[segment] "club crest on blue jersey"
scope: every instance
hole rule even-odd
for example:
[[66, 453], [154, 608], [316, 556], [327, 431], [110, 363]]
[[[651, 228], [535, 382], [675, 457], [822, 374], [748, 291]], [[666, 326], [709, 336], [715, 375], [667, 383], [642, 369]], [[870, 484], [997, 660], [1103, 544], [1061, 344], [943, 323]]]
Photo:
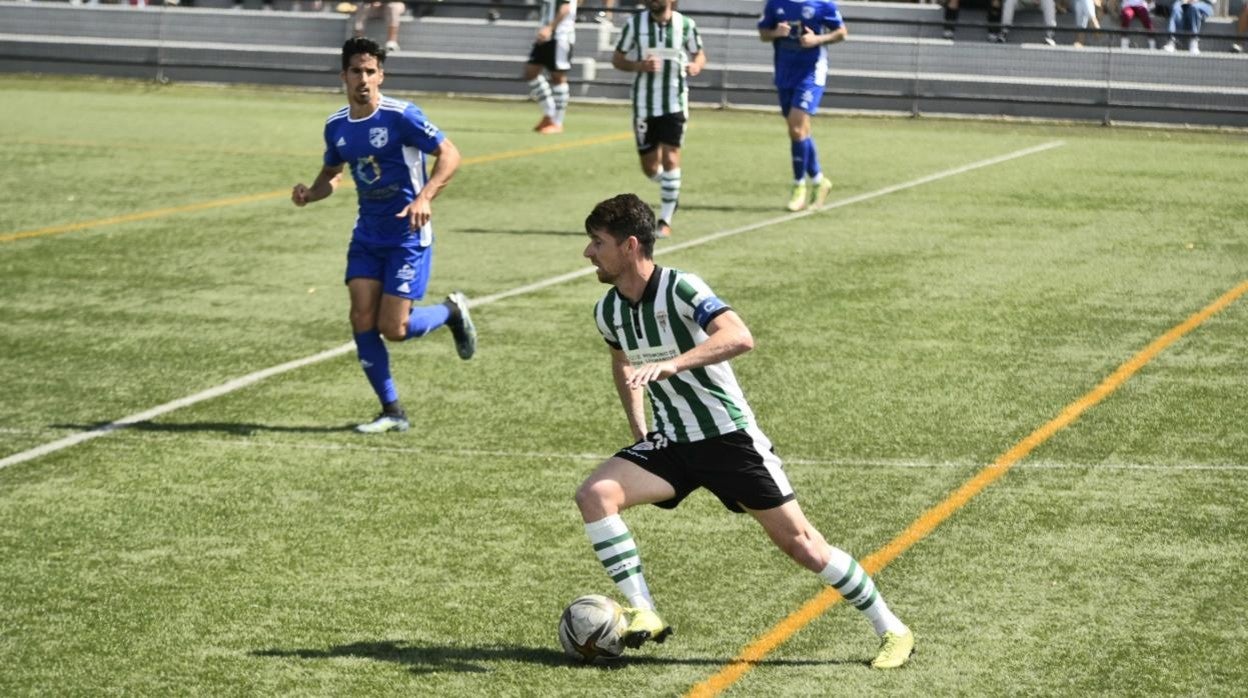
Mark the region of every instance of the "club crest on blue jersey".
[[384, 127], [376, 127], [369, 130], [369, 143], [375, 148], [379, 149], [385, 146], [388, 142], [388, 129]]
[[808, 5], [803, 7], [801, 12], [803, 19], [809, 20], [813, 18], [815, 14], [815, 8]]
[[372, 184], [381, 179], [381, 168], [373, 155], [357, 159], [354, 169], [356, 179], [365, 184]]

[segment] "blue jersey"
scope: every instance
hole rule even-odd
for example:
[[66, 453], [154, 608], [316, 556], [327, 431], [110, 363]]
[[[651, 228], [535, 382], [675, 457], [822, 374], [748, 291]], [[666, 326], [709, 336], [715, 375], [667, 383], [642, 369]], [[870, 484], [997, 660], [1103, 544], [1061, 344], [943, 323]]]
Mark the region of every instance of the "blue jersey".
[[844, 23], [836, 3], [832, 0], [767, 0], [762, 16], [757, 24], [759, 29], [773, 29], [781, 22], [788, 22], [791, 28], [789, 36], [773, 40], [775, 73], [774, 82], [778, 88], [792, 88], [812, 78], [815, 85], [822, 86], [826, 83], [827, 59], [826, 45], [810, 48], [801, 48], [799, 38], [808, 26], [815, 34], [825, 34], [842, 27]]
[[359, 212], [353, 234], [355, 240], [375, 244], [392, 244], [413, 240], [423, 247], [432, 243], [431, 225], [423, 226], [418, 239], [412, 237], [409, 218], [395, 216], [413, 200], [427, 182], [426, 154], [436, 151], [445, 137], [437, 127], [428, 121], [420, 109], [411, 103], [382, 96], [377, 110], [366, 118], [354, 120], [349, 117], [349, 107], [342, 108], [328, 119], [324, 131], [325, 146], [324, 165], [333, 167], [345, 164], [350, 171], [357, 189]]

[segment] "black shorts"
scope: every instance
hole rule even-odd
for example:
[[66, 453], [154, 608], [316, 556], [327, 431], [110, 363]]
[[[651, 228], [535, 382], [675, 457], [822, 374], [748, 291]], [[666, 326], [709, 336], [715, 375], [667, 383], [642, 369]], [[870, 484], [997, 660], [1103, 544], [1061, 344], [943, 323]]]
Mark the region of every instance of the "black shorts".
[[644, 153], [655, 148], [659, 143], [678, 148], [682, 146], [685, 129], [686, 119], [684, 113], [672, 113], [657, 117], [651, 117], [636, 120], [634, 125], [637, 148], [638, 152]]
[[571, 68], [573, 45], [566, 40], [552, 39], [551, 40], [533, 45], [527, 63], [541, 65], [549, 71], [568, 72]]
[[665, 480], [675, 489], [676, 495], [655, 505], [667, 509], [673, 509], [692, 492], [700, 487], [708, 488], [730, 511], [744, 514], [744, 509], [763, 510], [775, 508], [795, 498], [793, 490], [769, 441], [758, 431], [742, 430], [696, 442], [671, 442], [654, 433], [648, 439], [616, 452], [616, 456], [634, 463]]

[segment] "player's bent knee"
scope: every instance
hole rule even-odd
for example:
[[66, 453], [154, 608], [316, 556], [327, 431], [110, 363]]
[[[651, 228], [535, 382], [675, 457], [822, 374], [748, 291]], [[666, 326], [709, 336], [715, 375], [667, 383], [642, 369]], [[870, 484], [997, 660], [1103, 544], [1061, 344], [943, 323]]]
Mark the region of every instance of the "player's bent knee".
[[385, 339], [392, 342], [397, 342], [402, 341], [406, 338], [407, 328], [405, 324], [393, 323], [385, 323], [378, 328]]
[[596, 520], [617, 512], [623, 500], [623, 492], [618, 483], [608, 480], [587, 480], [578, 489], [575, 494], [575, 500], [578, 508], [585, 516], [587, 520]]

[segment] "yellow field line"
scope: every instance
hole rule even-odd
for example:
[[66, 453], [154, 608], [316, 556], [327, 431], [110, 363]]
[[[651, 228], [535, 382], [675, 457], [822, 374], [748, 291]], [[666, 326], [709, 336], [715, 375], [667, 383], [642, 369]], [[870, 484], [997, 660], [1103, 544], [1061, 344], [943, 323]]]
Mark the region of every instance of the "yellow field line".
[[[31, 230], [0, 234], [0, 243], [59, 234], [103, 226], [143, 221], [173, 215], [274, 199], [289, 196], [290, 189], [281, 189], [246, 196], [232, 197], [179, 206], [163, 208]], [[481, 164], [560, 151], [574, 148], [608, 143], [632, 138], [632, 133], [619, 133], [610, 135], [474, 157], [464, 158], [460, 166]]]
[[[1243, 281], [1210, 304], [1161, 336], [1120, 366], [1092, 390], [1067, 406], [1056, 417], [1021, 440], [938, 504], [926, 511], [890, 542], [862, 560], [863, 568], [874, 575], [930, 533], [989, 485], [1001, 477], [1014, 465], [1050, 438], [1114, 392], [1133, 375], [1170, 345], [1248, 292], [1248, 281]], [[690, 698], [708, 698], [719, 694], [728, 688], [778, 646], [840, 601], [842, 597], [829, 586], [749, 645], [722, 670], [692, 688], [686, 695]]]

